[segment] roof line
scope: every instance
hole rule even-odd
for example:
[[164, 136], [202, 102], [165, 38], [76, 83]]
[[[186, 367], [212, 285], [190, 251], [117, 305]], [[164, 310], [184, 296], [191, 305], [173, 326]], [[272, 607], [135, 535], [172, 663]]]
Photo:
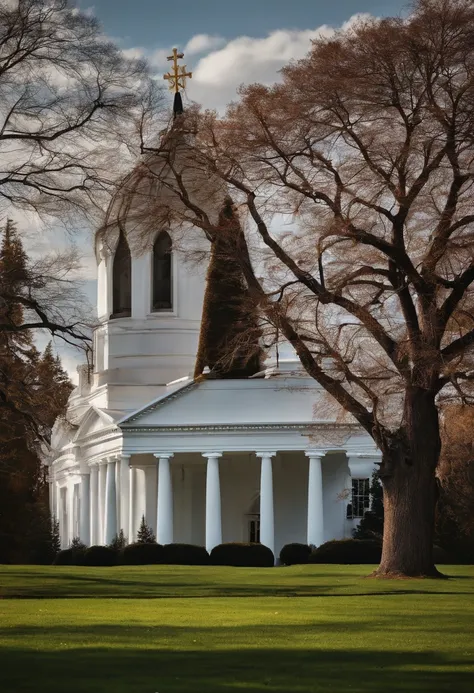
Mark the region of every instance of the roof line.
[[194, 389], [199, 383], [193, 380], [191, 382], [185, 383], [172, 391], [161, 395], [144, 406], [120, 419], [116, 423], [117, 426], [132, 421], [149, 412], [155, 410], [158, 406], [179, 396], [180, 396], [189, 390]]

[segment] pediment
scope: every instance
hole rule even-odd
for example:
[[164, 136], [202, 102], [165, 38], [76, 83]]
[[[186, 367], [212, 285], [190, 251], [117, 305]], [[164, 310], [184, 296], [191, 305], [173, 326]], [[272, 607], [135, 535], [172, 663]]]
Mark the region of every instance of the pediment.
[[322, 394], [321, 389], [315, 385], [314, 380], [288, 377], [279, 379], [263, 379], [206, 380], [198, 382], [189, 382], [178, 389], [151, 402], [146, 406], [117, 422], [120, 428], [210, 426], [222, 425], [243, 426], [251, 424], [263, 425], [284, 424], [290, 425], [335, 422], [335, 417], [330, 413], [330, 419], [315, 417], [315, 405]]
[[65, 419], [57, 418], [53, 426], [51, 436], [51, 449], [59, 451], [72, 444], [74, 438], [78, 429], [78, 427]]
[[114, 426], [115, 422], [111, 416], [102, 410], [92, 405], [87, 411], [81, 420], [76, 434], [73, 440], [75, 442], [82, 438], [89, 436]]

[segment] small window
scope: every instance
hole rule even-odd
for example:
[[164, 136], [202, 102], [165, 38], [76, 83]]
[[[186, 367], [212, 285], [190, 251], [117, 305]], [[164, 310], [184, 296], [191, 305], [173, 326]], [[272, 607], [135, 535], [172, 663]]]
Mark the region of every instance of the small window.
[[167, 311], [172, 310], [172, 242], [168, 232], [161, 232], [156, 239], [153, 248], [153, 283], [152, 306], [152, 311]]
[[121, 231], [115, 254], [113, 265], [113, 311], [112, 318], [127, 317], [131, 315], [131, 257], [129, 247], [124, 235]]
[[251, 543], [260, 543], [260, 516], [250, 517], [248, 523], [248, 541]]
[[[370, 478], [365, 479], [352, 479], [352, 502], [348, 508], [348, 518], [350, 517], [355, 519], [363, 517], [366, 511], [370, 509]], [[349, 517], [349, 507], [351, 507], [351, 512]]]

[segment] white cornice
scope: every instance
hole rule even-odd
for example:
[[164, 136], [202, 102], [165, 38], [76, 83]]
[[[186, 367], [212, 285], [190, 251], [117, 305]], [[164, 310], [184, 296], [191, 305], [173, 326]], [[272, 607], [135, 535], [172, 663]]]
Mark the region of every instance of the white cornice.
[[129, 433], [176, 433], [183, 432], [187, 433], [216, 432], [230, 432], [243, 433], [257, 431], [307, 431], [309, 432], [322, 430], [327, 432], [344, 433], [348, 435], [363, 431], [359, 424], [336, 424], [319, 422], [317, 423], [279, 423], [257, 424], [224, 424], [176, 425], [171, 426], [163, 425], [153, 425], [126, 427], [123, 430], [124, 437]]

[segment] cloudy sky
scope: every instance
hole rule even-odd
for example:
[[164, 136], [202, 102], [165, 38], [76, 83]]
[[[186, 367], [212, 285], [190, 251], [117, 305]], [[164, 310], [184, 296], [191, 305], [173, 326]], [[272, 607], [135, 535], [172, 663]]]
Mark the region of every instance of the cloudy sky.
[[[405, 0], [277, 0], [182, 0], [96, 0], [93, 5], [90, 0], [80, 0], [76, 3], [81, 9], [96, 16], [102, 24], [104, 32], [131, 56], [146, 56], [157, 78], [161, 80], [162, 75], [169, 67], [166, 57], [174, 46], [185, 53], [185, 61], [189, 70], [193, 70], [193, 79], [188, 81], [186, 97], [207, 107], [223, 110], [226, 104], [235, 97], [238, 86], [243, 83], [260, 82], [270, 84], [278, 79], [278, 70], [291, 59], [305, 56], [310, 46], [310, 40], [321, 34], [327, 35], [336, 28], [351, 22], [359, 14], [369, 14], [375, 16], [399, 15], [407, 12], [409, 5]], [[81, 244], [84, 250], [84, 275], [87, 280], [87, 293], [95, 303], [95, 265], [91, 250], [83, 234]], [[80, 355], [70, 350], [61, 350], [63, 362], [73, 377]]]

